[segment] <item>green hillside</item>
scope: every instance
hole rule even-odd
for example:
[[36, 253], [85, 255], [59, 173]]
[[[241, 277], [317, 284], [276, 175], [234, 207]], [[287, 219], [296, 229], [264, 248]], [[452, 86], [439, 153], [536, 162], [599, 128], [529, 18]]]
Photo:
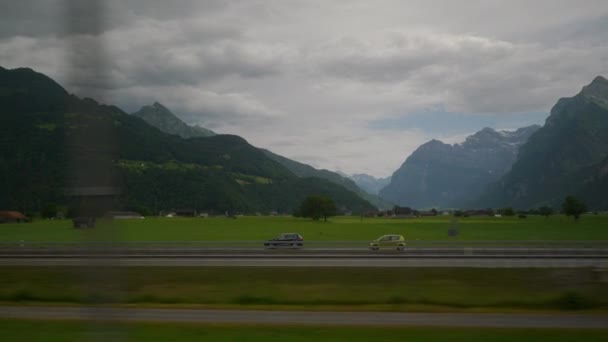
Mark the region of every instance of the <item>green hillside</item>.
[[46, 76], [30, 69], [0, 70], [0, 185], [4, 189], [0, 194], [0, 208], [34, 212], [50, 204], [66, 204], [65, 191], [69, 185], [106, 186], [121, 186], [120, 207], [133, 209], [145, 208], [152, 211], [169, 210], [176, 208], [191, 208], [210, 211], [255, 212], [271, 211], [290, 212], [309, 194], [322, 194], [332, 197], [343, 210], [362, 211], [373, 207], [350, 191], [328, 181], [319, 179], [300, 178], [239, 137], [227, 135], [187, 139], [164, 133], [137, 117], [127, 114], [117, 107], [102, 105], [90, 99], [81, 99], [68, 93], [58, 84]]
[[268, 150], [262, 149], [266, 156], [282, 165], [299, 177], [314, 177], [326, 180], [341, 186], [359, 195], [360, 197], [369, 202], [375, 207], [383, 209], [389, 209], [395, 206], [391, 203], [382, 199], [377, 195], [370, 194], [363, 190], [352, 180], [343, 176], [336, 172], [334, 172], [324, 169], [319, 170], [307, 164], [292, 160], [274, 153]]
[[144, 106], [138, 111], [132, 114], [141, 118], [152, 126], [157, 128], [166, 133], [177, 135], [183, 138], [202, 137], [206, 137], [216, 135], [213, 131], [199, 126], [189, 126], [176, 116], [168, 109], [160, 103], [156, 102], [152, 105], [148, 106]]
[[578, 195], [584, 199], [590, 209], [608, 209], [608, 204], [605, 199], [608, 188], [606, 161], [608, 157], [608, 127], [608, 81], [599, 75], [592, 83], [584, 87], [580, 93], [573, 97], [560, 99], [554, 107], [544, 126], [529, 138], [528, 142], [521, 147], [518, 157], [511, 170], [498, 182], [490, 187], [478, 203], [481, 207], [510, 205], [522, 208], [550, 205], [557, 207], [568, 193]]
[[[273, 160], [280, 164], [299, 178], [309, 178], [313, 177], [327, 180], [355, 193], [360, 197], [372, 203], [375, 207], [387, 208], [391, 208], [394, 206], [382, 200], [377, 196], [369, 194], [359, 188], [355, 182], [335, 172], [323, 169], [319, 170], [311, 166], [282, 156], [265, 149], [260, 149], [268, 158]], [[142, 118], [149, 124], [166, 133], [178, 135], [184, 138], [201, 137], [212, 136], [216, 134], [199, 126], [191, 126], [182, 121], [167, 108], [157, 102], [150, 106], [145, 106], [133, 115]]]

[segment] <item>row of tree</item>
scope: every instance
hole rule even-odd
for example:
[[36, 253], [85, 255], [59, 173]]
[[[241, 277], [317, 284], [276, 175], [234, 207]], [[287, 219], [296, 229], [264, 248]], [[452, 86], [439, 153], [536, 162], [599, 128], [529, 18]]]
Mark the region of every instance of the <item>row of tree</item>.
[[[328, 218], [336, 214], [336, 206], [332, 199], [324, 196], [308, 196], [300, 206], [299, 210], [293, 214], [297, 217], [308, 217], [319, 221], [322, 217], [326, 222]], [[587, 209], [585, 204], [581, 201], [573, 196], [567, 196], [562, 204], [561, 212], [568, 216], [572, 216], [576, 222]], [[548, 217], [554, 213], [552, 207], [544, 206], [537, 209], [524, 212], [517, 212], [522, 218], [527, 214], [536, 214]], [[498, 209], [495, 213], [493, 209], [486, 209], [487, 213], [493, 215], [496, 213], [506, 216], [512, 216], [516, 215], [516, 211], [510, 207]], [[464, 212], [456, 211], [454, 216], [463, 216]], [[401, 212], [404, 208], [396, 207], [395, 212]], [[432, 212], [436, 215], [437, 211], [433, 208]], [[407, 207], [413, 213], [414, 211]]]
[[[495, 210], [490, 208], [479, 211], [473, 211], [478, 214], [481, 213], [491, 216], [498, 214], [505, 216], [512, 216], [519, 215], [520, 217], [524, 217], [529, 214], [532, 215], [539, 215], [544, 216], [547, 218], [555, 213], [555, 210], [551, 207], [547, 206], [543, 206], [538, 208], [529, 210], [520, 210], [516, 211], [511, 207], [507, 207]], [[583, 213], [587, 211], [585, 203], [573, 196], [567, 196], [562, 203], [561, 208], [561, 212], [567, 216], [572, 216], [577, 221]], [[472, 211], [462, 211], [458, 210], [454, 212], [454, 216], [468, 216]]]
[[[322, 219], [326, 222], [329, 217], [333, 216], [337, 214], [337, 208], [335, 203], [330, 197], [319, 195], [308, 196], [294, 213], [294, 217], [304, 217], [318, 220]], [[546, 206], [527, 211], [516, 211], [510, 207], [503, 208], [495, 211], [490, 208], [482, 210], [476, 210], [475, 213], [482, 213], [491, 216], [498, 214], [506, 216], [513, 216], [517, 214], [523, 217], [528, 214], [548, 217], [554, 214], [553, 208]], [[561, 212], [568, 216], [572, 216], [576, 222], [587, 209], [585, 203], [572, 196], [567, 196], [562, 204]], [[45, 207], [41, 212], [42, 218], [52, 218], [57, 216], [58, 210], [56, 205], [52, 204]], [[470, 211], [464, 211], [456, 210], [453, 215], [458, 217], [470, 215]], [[401, 213], [405, 208], [396, 207], [395, 212]], [[437, 214], [437, 210], [433, 209], [430, 212]], [[413, 213], [415, 211], [408, 208]], [[149, 212], [143, 213], [142, 214], [149, 214]]]
[[[491, 208], [480, 210], [469, 210], [465, 211], [459, 210], [454, 211], [454, 216], [461, 217], [461, 216], [482, 215], [495, 216], [493, 215], [512, 216], [519, 215], [520, 217], [524, 217], [529, 214], [532, 215], [539, 215], [544, 216], [547, 218], [555, 213], [555, 211], [552, 207], [546, 206], [541, 207], [529, 210], [515, 210], [511, 207], [507, 207], [495, 210]], [[587, 211], [585, 203], [573, 196], [567, 196], [562, 203], [561, 209], [561, 213], [573, 217], [577, 221], [583, 213]]]

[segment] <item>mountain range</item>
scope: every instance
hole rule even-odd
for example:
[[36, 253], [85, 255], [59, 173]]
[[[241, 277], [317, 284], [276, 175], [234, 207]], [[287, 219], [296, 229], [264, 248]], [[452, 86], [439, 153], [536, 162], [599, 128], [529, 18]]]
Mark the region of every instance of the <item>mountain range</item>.
[[[360, 197], [368, 201], [377, 207], [386, 208], [392, 207], [392, 205], [382, 200], [375, 194], [370, 194], [364, 191], [352, 180], [348, 177], [339, 173], [323, 169], [317, 169], [307, 164], [299, 162], [277, 154], [265, 149], [260, 149], [267, 157], [282, 165], [298, 177], [303, 178], [319, 178], [329, 181], [355, 193]], [[201, 136], [211, 136], [215, 134], [211, 131], [201, 127], [193, 126], [189, 126], [162, 104], [156, 102], [151, 106], [145, 106], [133, 115], [140, 117], [153, 126], [164, 132], [171, 134], [176, 134], [182, 137], [187, 138]]]
[[485, 128], [470, 136], [461, 144], [446, 144], [437, 140], [432, 140], [422, 145], [411, 154], [397, 171], [392, 175], [390, 183], [380, 191], [380, 196], [399, 205], [417, 208], [460, 208], [477, 199], [489, 184], [499, 179], [510, 169], [517, 156], [518, 149], [540, 127], [535, 125], [512, 131], [499, 131], [489, 128]]
[[362, 187], [353, 179], [346, 175], [324, 169], [317, 169], [307, 164], [295, 161], [267, 150], [263, 149], [261, 150], [270, 158], [276, 161], [291, 171], [296, 175], [300, 177], [314, 177], [324, 179], [341, 186], [353, 192], [370, 203], [377, 208], [384, 209], [389, 209], [393, 207], [393, 204], [380, 198], [377, 193], [372, 193], [367, 191]]
[[[116, 106], [101, 104], [90, 98], [81, 98], [69, 93], [51, 78], [27, 68], [9, 70], [0, 67], [0, 187], [0, 207], [28, 212], [37, 211], [49, 204], [66, 205], [69, 189], [75, 186], [87, 188], [116, 187], [122, 189], [119, 198], [120, 207], [153, 211], [187, 208], [220, 212], [292, 212], [307, 195], [325, 195], [333, 198], [342, 211], [361, 212], [395, 204], [420, 208], [478, 208], [511, 206], [524, 209], [547, 205], [557, 208], [565, 196], [574, 195], [584, 200], [591, 210], [608, 209], [608, 107], [608, 81], [600, 75], [575, 96], [558, 100], [543, 127], [531, 126], [512, 131], [501, 131], [485, 128], [466, 138], [463, 143], [453, 145], [434, 140], [425, 143], [410, 155], [390, 179], [378, 179], [362, 174], [347, 177], [338, 173], [319, 169], [253, 146], [239, 136], [218, 134], [202, 127], [189, 126], [158, 102], [129, 115]], [[384, 182], [389, 182], [379, 192], [380, 199], [375, 194]]]
[[[67, 190], [75, 185], [81, 188], [94, 189], [117, 187], [121, 189], [119, 203], [123, 208], [144, 209], [154, 212], [179, 208], [189, 208], [219, 212], [229, 211], [249, 213], [275, 211], [286, 213], [293, 211], [310, 194], [330, 196], [342, 210], [358, 212], [375, 208], [355, 193], [328, 180], [314, 177], [299, 177], [242, 138], [230, 135], [184, 138], [178, 135], [165, 133], [135, 115], [129, 115], [117, 107], [100, 104], [94, 100], [73, 95], [47, 76], [27, 68], [11, 69], [0, 68], [0, 187], [0, 208], [21, 210], [27, 213], [37, 211], [50, 203], [61, 205], [68, 203]], [[163, 112], [165, 108], [158, 104], [143, 111]]]
[[380, 190], [389, 184], [391, 180], [391, 177], [380, 178], [376, 178], [370, 175], [366, 174], [355, 174], [348, 177], [355, 182], [360, 188], [370, 194], [374, 195], [378, 195], [380, 192]]
[[608, 178], [608, 80], [599, 76], [573, 97], [559, 99], [553, 108], [543, 127], [533, 134], [521, 148], [518, 157], [511, 170], [485, 192], [477, 202], [478, 206], [485, 204], [489, 206], [508, 205], [518, 208], [526, 208], [544, 205], [558, 207], [565, 196], [574, 195], [584, 200], [590, 209], [607, 209]]

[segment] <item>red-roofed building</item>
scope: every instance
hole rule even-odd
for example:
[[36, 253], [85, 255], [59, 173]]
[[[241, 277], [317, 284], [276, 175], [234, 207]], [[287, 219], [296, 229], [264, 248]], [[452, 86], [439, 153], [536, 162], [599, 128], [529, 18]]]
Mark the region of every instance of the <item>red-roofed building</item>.
[[0, 223], [14, 223], [29, 222], [29, 220], [26, 216], [19, 212], [15, 211], [0, 211]]

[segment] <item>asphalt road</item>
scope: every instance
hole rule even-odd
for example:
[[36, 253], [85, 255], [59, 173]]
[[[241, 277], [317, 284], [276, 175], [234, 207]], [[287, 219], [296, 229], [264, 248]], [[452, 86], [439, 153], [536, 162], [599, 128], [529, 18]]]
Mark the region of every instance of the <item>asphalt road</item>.
[[7, 254], [51, 254], [66, 255], [82, 253], [108, 253], [131, 254], [177, 254], [175, 255], [202, 254], [210, 255], [217, 254], [265, 254], [269, 255], [281, 253], [288, 253], [292, 255], [331, 254], [379, 255], [386, 254], [413, 255], [441, 254], [446, 255], [468, 255], [472, 254], [479, 255], [599, 255], [608, 256], [608, 246], [584, 246], [580, 247], [552, 246], [539, 247], [534, 246], [424, 246], [408, 247], [400, 251], [393, 248], [389, 248], [378, 251], [372, 251], [366, 247], [347, 247], [335, 246], [298, 248], [288, 247], [275, 248], [249, 247], [189, 246], [185, 245], [177, 246], [160, 246], [156, 245], [148, 246], [108, 246], [92, 244], [57, 246], [33, 246], [14, 244], [9, 245], [0, 243], [0, 256]]
[[223, 310], [165, 309], [149, 309], [73, 307], [32, 307], [0, 306], [0, 318], [38, 319], [99, 320], [122, 321], [186, 322], [193, 323], [271, 324], [333, 325], [400, 326], [440, 326], [463, 327], [497, 327], [522, 328], [608, 328], [608, 315], [554, 314], [466, 314], [444, 313], [397, 313], [375, 312], [323, 312]]
[[275, 256], [254, 258], [250, 257], [217, 257], [161, 257], [97, 258], [80, 258], [76, 257], [62, 258], [43, 258], [39, 257], [23, 258], [0, 258], [0, 266], [90, 266], [94, 265], [125, 266], [230, 266], [253, 267], [390, 267], [467, 267], [490, 268], [558, 268], [590, 267], [608, 268], [608, 258], [587, 258], [515, 257], [490, 258], [484, 257], [349, 257], [312, 257], [300, 258]]

